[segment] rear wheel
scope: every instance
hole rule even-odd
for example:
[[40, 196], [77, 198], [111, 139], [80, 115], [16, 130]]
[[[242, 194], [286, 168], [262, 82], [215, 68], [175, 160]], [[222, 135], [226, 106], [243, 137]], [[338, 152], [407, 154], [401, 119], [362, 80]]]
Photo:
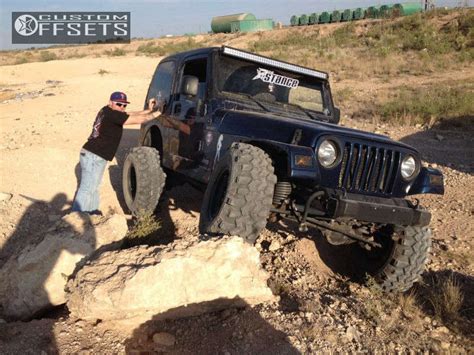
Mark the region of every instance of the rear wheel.
[[270, 157], [262, 150], [249, 144], [235, 143], [217, 164], [212, 174], [204, 196], [200, 218], [200, 232], [214, 235], [224, 234], [237, 235], [245, 239], [249, 243], [253, 244], [261, 231], [266, 225], [272, 203], [273, 194], [276, 178]]
[[156, 149], [149, 147], [138, 147], [132, 149], [127, 156], [124, 164], [122, 180], [123, 190], [126, 205], [133, 214], [137, 215], [142, 213], [153, 212], [157, 205], [165, 184], [166, 176], [161, 167], [159, 153]]

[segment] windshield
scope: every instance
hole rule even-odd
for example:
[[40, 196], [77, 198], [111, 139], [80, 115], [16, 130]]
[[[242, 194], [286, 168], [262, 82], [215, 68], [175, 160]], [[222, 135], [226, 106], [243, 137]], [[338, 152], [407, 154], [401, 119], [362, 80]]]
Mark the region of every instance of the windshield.
[[259, 64], [221, 55], [219, 61], [217, 79], [217, 85], [219, 92], [226, 93], [240, 94], [263, 103], [274, 103], [287, 109], [289, 105], [297, 106], [301, 109], [319, 112], [324, 112], [326, 108], [325, 102], [323, 94], [322, 83], [315, 78]]

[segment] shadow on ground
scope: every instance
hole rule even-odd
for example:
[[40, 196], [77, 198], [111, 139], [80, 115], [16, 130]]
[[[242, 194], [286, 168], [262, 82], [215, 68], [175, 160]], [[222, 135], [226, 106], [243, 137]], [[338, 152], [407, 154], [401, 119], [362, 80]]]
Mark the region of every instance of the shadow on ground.
[[138, 146], [139, 134], [140, 133], [139, 129], [124, 128], [121, 141], [114, 159], [118, 160], [116, 165], [109, 164], [109, 170], [110, 182], [115, 192], [123, 213], [129, 213], [128, 209], [126, 206], [122, 190], [122, 168], [127, 155], [131, 148]]
[[[289, 342], [285, 333], [276, 329], [260, 316], [256, 309], [251, 308], [244, 300], [238, 298], [230, 300], [223, 299], [180, 307], [158, 316], [143, 324], [133, 331], [132, 336], [125, 341], [126, 354], [149, 353], [204, 354], [295, 354], [299, 353]], [[214, 311], [198, 316], [175, 319], [166, 319], [193, 313], [195, 309], [206, 309]], [[217, 309], [225, 309], [221, 311], [215, 311]]]
[[[336, 246], [329, 243], [320, 230], [316, 228], [310, 227], [307, 232], [302, 232], [298, 231], [298, 223], [286, 220], [276, 223], [269, 223], [266, 228], [279, 234], [284, 238], [289, 234], [295, 235], [297, 239], [301, 239], [305, 238], [314, 244], [315, 251], [317, 251], [318, 257], [323, 264], [332, 272], [341, 276], [349, 278], [357, 282], [362, 282], [366, 274], [362, 267], [367, 269], [368, 265], [361, 265], [361, 259], [364, 258], [364, 250], [356, 243], [348, 245], [340, 245]], [[360, 265], [360, 268], [355, 268], [354, 265]]]
[[[10, 289], [2, 289], [0, 301], [0, 318], [11, 321], [17, 320], [26, 321], [44, 318], [54, 318], [50, 321], [44, 322], [42, 329], [36, 333], [33, 341], [25, 339], [31, 338], [31, 334], [27, 334], [0, 322], [0, 354], [6, 354], [23, 353], [22, 343], [19, 339], [24, 338], [27, 343], [35, 342], [35, 352], [53, 354], [58, 353], [53, 326], [56, 318], [66, 313], [63, 306], [51, 307], [51, 290], [47, 289], [47, 281], [52, 275], [57, 262], [63, 253], [85, 255], [87, 251], [83, 243], [68, 244], [58, 240], [59, 247], [55, 249], [35, 249], [48, 235], [49, 229], [57, 223], [65, 213], [62, 208], [71, 203], [64, 193], [57, 193], [51, 201], [35, 200], [26, 210], [16, 227], [15, 231], [0, 249], [0, 268], [9, 266], [9, 262], [19, 261], [13, 273], [8, 276], [16, 282]], [[21, 299], [23, 308], [18, 309], [18, 303], [15, 307], [16, 316], [10, 316], [7, 312], [13, 301], [12, 294]], [[96, 240], [94, 227], [88, 237], [88, 241], [94, 249]], [[80, 214], [80, 218], [85, 226], [92, 225], [88, 214]], [[60, 228], [64, 230], [75, 230], [74, 226], [70, 225], [63, 220]], [[37, 257], [36, 252], [41, 253], [41, 260]], [[57, 237], [61, 238], [61, 234], [56, 230]]]
[[[424, 159], [430, 163], [449, 167], [458, 171], [471, 174], [474, 174], [474, 115], [467, 117], [462, 117], [455, 119], [449, 121], [449, 127], [442, 123], [436, 125], [431, 128], [402, 138], [401, 142], [405, 143], [414, 147], [420, 151]], [[466, 122], [472, 122], [472, 125], [467, 124]]]
[[67, 201], [67, 195], [60, 193], [55, 195], [51, 201], [46, 201], [34, 199], [27, 196], [21, 195], [24, 199], [34, 202], [26, 209], [19, 222], [15, 225], [15, 230], [7, 241], [0, 250], [0, 269], [10, 256], [17, 254], [31, 245], [37, 244], [43, 239], [45, 232], [67, 212], [63, 211], [64, 207], [70, 205], [72, 201]]

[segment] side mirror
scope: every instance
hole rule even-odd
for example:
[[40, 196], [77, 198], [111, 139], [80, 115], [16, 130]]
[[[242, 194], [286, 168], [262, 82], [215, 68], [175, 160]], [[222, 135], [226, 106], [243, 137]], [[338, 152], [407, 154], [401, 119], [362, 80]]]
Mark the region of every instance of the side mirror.
[[184, 75], [186, 76], [183, 76], [181, 88], [180, 93], [185, 95], [192, 96], [196, 96], [198, 92], [198, 87], [199, 81], [197, 77], [189, 75]]
[[340, 120], [340, 109], [338, 107], [334, 107], [334, 111], [333, 114], [335, 123], [338, 123]]

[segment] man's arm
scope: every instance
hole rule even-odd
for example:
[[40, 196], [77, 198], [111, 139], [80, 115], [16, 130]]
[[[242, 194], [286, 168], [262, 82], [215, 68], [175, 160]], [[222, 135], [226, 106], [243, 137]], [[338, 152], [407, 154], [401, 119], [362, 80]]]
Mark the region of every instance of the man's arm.
[[148, 102], [148, 108], [141, 111], [136, 111], [128, 112], [129, 115], [142, 115], [147, 114], [153, 112], [156, 105], [156, 100], [155, 98], [151, 98]]
[[146, 109], [141, 111], [136, 111], [128, 112], [129, 115], [139, 115], [146, 114], [152, 112], [150, 109]]
[[160, 116], [161, 112], [157, 111], [153, 111], [156, 105], [156, 99], [153, 98], [149, 100], [148, 105], [148, 109], [146, 110], [134, 112], [130, 112], [129, 115], [128, 119], [124, 122], [124, 125], [139, 124], [141, 124], [147, 122]]
[[176, 119], [174, 119], [169, 117], [163, 116], [160, 120], [161, 123], [166, 127], [172, 128], [180, 131], [188, 135], [190, 135], [190, 126], [187, 124]]
[[135, 114], [137, 113], [131, 113], [128, 118], [124, 123], [124, 125], [140, 124], [145, 123], [159, 117], [161, 114], [161, 112], [157, 111], [154, 112], [144, 113]]

